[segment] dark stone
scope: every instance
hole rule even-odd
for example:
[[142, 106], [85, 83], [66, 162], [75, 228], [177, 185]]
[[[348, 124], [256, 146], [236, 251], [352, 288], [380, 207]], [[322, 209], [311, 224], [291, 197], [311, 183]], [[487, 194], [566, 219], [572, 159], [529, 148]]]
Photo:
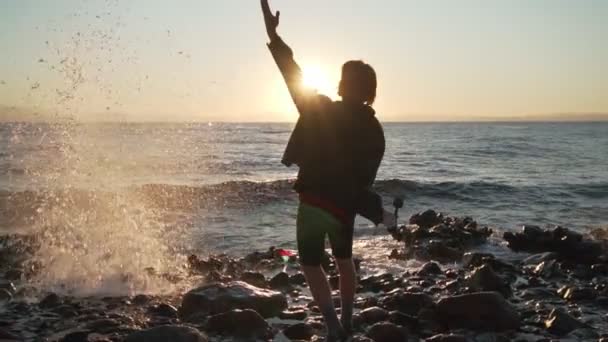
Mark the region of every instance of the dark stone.
[[211, 316], [208, 320], [206, 326], [206, 330], [210, 332], [216, 332], [225, 335], [245, 337], [253, 337], [268, 338], [273, 336], [269, 325], [261, 315], [255, 311], [250, 309], [241, 310], [236, 309], [230, 311]]
[[378, 322], [386, 320], [388, 317], [388, 311], [385, 310], [379, 307], [371, 307], [361, 311], [359, 314], [363, 320], [367, 325], [371, 325]]
[[293, 311], [284, 311], [279, 314], [279, 318], [281, 319], [288, 320], [298, 320], [300, 321], [305, 319], [308, 315], [306, 311], [304, 310], [297, 310]]
[[152, 299], [150, 296], [142, 294], [140, 294], [133, 297], [132, 302], [133, 304], [141, 306], [144, 305], [148, 304]]
[[10, 301], [12, 298], [12, 293], [5, 289], [0, 289], [0, 301]]
[[178, 316], [178, 309], [173, 306], [169, 304], [163, 303], [149, 307], [148, 312], [153, 315], [158, 316], [170, 318], [177, 318]]
[[463, 328], [467, 329], [487, 331], [498, 331], [513, 330], [519, 328], [520, 324], [520, 319], [517, 310], [509, 303], [504, 298], [499, 292], [478, 292], [469, 294], [448, 297], [440, 300], [437, 304], [437, 312], [443, 324], [451, 329]]
[[558, 294], [564, 299], [570, 301], [592, 300], [596, 299], [598, 295], [597, 291], [591, 288], [587, 288], [569, 287], [564, 286], [558, 290]]
[[417, 275], [422, 276], [434, 275], [441, 274], [442, 272], [441, 268], [438, 263], [432, 261], [424, 264], [416, 273]]
[[409, 224], [416, 225], [423, 229], [428, 229], [439, 224], [443, 222], [443, 215], [432, 210], [427, 210], [427, 211], [420, 213], [411, 216], [409, 220]]
[[206, 335], [191, 327], [176, 325], [166, 325], [164, 326], [160, 326], [136, 332], [129, 335], [123, 342], [207, 342], [208, 340]]
[[431, 337], [425, 340], [427, 342], [468, 342], [467, 338], [463, 335], [455, 334], [440, 334]]
[[417, 316], [419, 311], [424, 308], [433, 306], [434, 302], [431, 296], [423, 293], [416, 293], [395, 291], [395, 292], [387, 295], [387, 297], [380, 301], [380, 306], [381, 306], [388, 310], [396, 310], [412, 316]]
[[569, 314], [560, 309], [555, 309], [550, 312], [548, 319], [545, 322], [545, 326], [549, 332], [558, 336], [563, 336], [567, 334], [576, 329], [583, 328], [586, 326], [581, 322]]
[[407, 329], [416, 330], [418, 327], [418, 320], [416, 317], [405, 314], [401, 312], [395, 310], [388, 313], [388, 321], [397, 325], [403, 326], [409, 328]]
[[43, 299], [39, 302], [39, 307], [44, 308], [51, 308], [57, 306], [61, 304], [61, 300], [59, 296], [58, 295], [54, 293], [50, 293]]
[[307, 324], [303, 323], [299, 323], [290, 326], [284, 329], [283, 334], [288, 338], [292, 340], [310, 340], [314, 335], [315, 331], [312, 327]]
[[0, 280], [0, 289], [2, 289], [6, 290], [10, 293], [12, 294], [16, 293], [17, 290], [15, 286], [12, 282]]
[[59, 340], [59, 342], [89, 342], [88, 337], [92, 332], [88, 330], [84, 330], [82, 331], [77, 331], [69, 333]]
[[21, 341], [22, 339], [18, 336], [14, 334], [4, 330], [5, 329], [0, 329], [0, 338], [1, 340], [16, 341]]
[[560, 268], [559, 263], [555, 260], [547, 260], [542, 262], [536, 266], [533, 272], [536, 276], [548, 279], [554, 277], [560, 277], [564, 275]]
[[283, 310], [287, 308], [287, 299], [282, 293], [258, 288], [243, 282], [231, 282], [226, 284], [218, 283], [206, 285], [190, 291], [184, 297], [179, 311], [180, 317], [186, 318], [197, 313], [216, 314], [226, 312], [235, 309], [251, 309], [256, 311], [264, 317], [271, 317], [279, 315]]
[[487, 265], [483, 265], [483, 266], [476, 268], [466, 279], [467, 284], [472, 290], [480, 292], [489, 291], [495, 291], [500, 293], [506, 297], [511, 297], [511, 289], [509, 285], [505, 283], [505, 281], [498, 276], [491, 267]]
[[86, 328], [94, 332], [99, 333], [106, 334], [104, 333], [114, 332], [117, 328], [121, 326], [121, 322], [115, 319], [107, 318], [102, 318], [90, 322], [86, 324]]
[[287, 288], [290, 286], [288, 274], [284, 272], [280, 272], [272, 278], [271, 279], [269, 283], [271, 288], [277, 290], [279, 290]]
[[301, 286], [305, 284], [306, 283], [306, 279], [303, 273], [298, 273], [291, 276], [290, 275], [289, 282], [293, 285], [299, 285]]
[[241, 280], [247, 283], [260, 288], [266, 287], [267, 284], [265, 276], [263, 274], [256, 272], [244, 272], [241, 276]]
[[367, 336], [376, 342], [407, 342], [408, 335], [406, 329], [389, 322], [381, 322], [375, 324], [371, 326], [367, 333]]
[[553, 252], [544, 252], [546, 253], [541, 253], [532, 255], [524, 259], [523, 262], [524, 265], [537, 265], [542, 262], [552, 260], [558, 259], [559, 255], [557, 253]]

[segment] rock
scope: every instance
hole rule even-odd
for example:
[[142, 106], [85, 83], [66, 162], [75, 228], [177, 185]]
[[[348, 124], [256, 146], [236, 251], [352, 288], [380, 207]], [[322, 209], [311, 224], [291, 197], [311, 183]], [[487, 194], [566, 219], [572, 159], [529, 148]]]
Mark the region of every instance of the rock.
[[241, 310], [236, 309], [230, 311], [211, 316], [208, 320], [206, 326], [206, 330], [210, 332], [216, 332], [225, 335], [244, 337], [253, 337], [268, 338], [273, 336], [269, 325], [261, 315], [255, 311], [250, 309]]
[[86, 324], [85, 328], [97, 333], [101, 333], [103, 334], [112, 332], [121, 326], [121, 322], [115, 319], [107, 318], [103, 318], [94, 320]]
[[581, 328], [571, 331], [570, 333], [566, 335], [565, 339], [570, 339], [576, 341], [587, 341], [596, 340], [600, 337], [599, 336], [597, 332], [590, 328]]
[[427, 211], [420, 213], [411, 216], [409, 220], [409, 224], [416, 225], [423, 229], [428, 229], [443, 222], [443, 215], [432, 210], [427, 210]]
[[389, 322], [382, 322], [374, 324], [367, 332], [367, 336], [376, 342], [407, 342], [408, 335], [405, 329], [394, 324]]
[[304, 310], [295, 310], [293, 311], [284, 311], [279, 314], [279, 318], [281, 319], [288, 320], [303, 320], [307, 317], [308, 313]]
[[241, 281], [243, 281], [254, 286], [262, 288], [267, 286], [266, 277], [262, 274], [257, 272], [244, 272], [241, 276]]
[[572, 301], [588, 300], [592, 300], [596, 299], [598, 295], [597, 291], [591, 288], [566, 287], [559, 289], [558, 292], [565, 300]]
[[132, 302], [133, 304], [138, 305], [145, 305], [149, 303], [152, 299], [150, 296], [142, 294], [140, 294], [133, 297]]
[[417, 318], [413, 316], [408, 315], [395, 310], [388, 313], [388, 321], [397, 325], [407, 327], [408, 329], [415, 330], [418, 328], [419, 323]]
[[532, 255], [524, 259], [523, 262], [524, 265], [537, 265], [542, 262], [556, 259], [560, 256], [557, 253], [553, 252], [544, 252], [546, 253], [541, 253]]
[[432, 261], [424, 264], [416, 273], [417, 275], [422, 276], [434, 275], [441, 274], [442, 272], [441, 268], [438, 263]]
[[306, 283], [306, 279], [303, 273], [298, 273], [291, 276], [290, 275], [289, 282], [293, 285], [297, 285], [302, 286]]
[[303, 323], [298, 323], [288, 327], [283, 330], [283, 334], [288, 338], [292, 340], [310, 340], [315, 332], [313, 328], [307, 324]]
[[207, 342], [208, 340], [206, 335], [191, 327], [176, 325], [168, 325], [164, 326], [160, 326], [149, 329], [136, 332], [129, 335], [123, 342]]
[[533, 273], [537, 276], [547, 279], [554, 277], [559, 277], [564, 275], [559, 266], [556, 260], [546, 260], [548, 261], [543, 261], [535, 267]]
[[18, 336], [9, 332], [4, 330], [5, 329], [0, 329], [0, 340], [3, 341], [11, 342], [14, 341], [22, 341], [22, 339]]
[[280, 272], [272, 278], [271, 279], [269, 283], [271, 288], [277, 290], [279, 290], [289, 288], [290, 284], [289, 282], [289, 278], [288, 274], [284, 272]]
[[468, 342], [467, 338], [463, 335], [455, 334], [440, 334], [431, 337], [425, 340], [427, 342]]
[[251, 309], [256, 311], [264, 317], [271, 317], [279, 315], [283, 310], [287, 308], [287, 299], [282, 293], [270, 290], [262, 289], [253, 286], [243, 282], [236, 281], [225, 284], [220, 283], [216, 283], [203, 286], [190, 291], [184, 296], [181, 306], [179, 310], [180, 317], [186, 318], [196, 313], [216, 314], [226, 312], [235, 309]]
[[576, 329], [583, 328], [586, 326], [581, 322], [569, 314], [560, 309], [553, 309], [549, 315], [548, 319], [545, 322], [545, 326], [549, 332], [558, 336], [563, 336], [567, 334]]
[[5, 289], [0, 289], [0, 301], [10, 301], [12, 298], [12, 293]]
[[442, 323], [451, 329], [463, 328], [475, 330], [498, 331], [513, 330], [519, 328], [520, 324], [520, 319], [517, 310], [509, 303], [504, 298], [499, 292], [479, 292], [477, 293], [453, 296], [441, 299], [437, 304], [437, 312]]
[[462, 249], [457, 248], [449, 246], [446, 242], [438, 240], [430, 240], [427, 246], [427, 252], [431, 258], [436, 258], [440, 260], [455, 261], [461, 259], [464, 253]]
[[43, 299], [38, 303], [39, 307], [44, 308], [51, 308], [57, 306], [61, 304], [61, 300], [58, 295], [54, 293], [50, 293]]
[[495, 291], [500, 293], [506, 297], [511, 297], [511, 290], [510, 286], [505, 283], [494, 271], [491, 267], [487, 265], [483, 265], [483, 266], [476, 268], [470, 275], [465, 278], [467, 285], [468, 286], [475, 291], [481, 292], [486, 291]]
[[93, 332], [89, 330], [83, 330], [81, 331], [77, 331], [69, 333], [59, 340], [59, 342], [88, 342], [88, 336]]
[[383, 321], [387, 319], [389, 312], [379, 307], [371, 307], [363, 310], [359, 313], [365, 324], [371, 325], [378, 322]]
[[0, 280], [0, 289], [2, 289], [6, 290], [10, 293], [13, 294], [17, 292], [17, 290], [15, 286], [12, 282], [3, 280]]
[[177, 318], [178, 316], [178, 309], [173, 306], [169, 304], [164, 303], [160, 303], [162, 304], [155, 305], [149, 308], [148, 311], [151, 314], [157, 316], [172, 318]]
[[395, 310], [413, 316], [417, 316], [420, 310], [434, 305], [434, 302], [431, 296], [423, 293], [416, 293], [396, 291], [388, 294], [380, 303], [381, 306], [388, 310]]

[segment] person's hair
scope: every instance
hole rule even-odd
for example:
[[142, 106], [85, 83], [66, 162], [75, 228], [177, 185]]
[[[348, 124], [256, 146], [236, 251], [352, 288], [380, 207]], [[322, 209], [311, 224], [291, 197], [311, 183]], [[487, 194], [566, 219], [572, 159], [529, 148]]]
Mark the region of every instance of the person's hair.
[[345, 98], [350, 98], [372, 106], [376, 98], [377, 84], [377, 79], [375, 71], [370, 65], [359, 60], [360, 61], [349, 61], [344, 64], [342, 68], [342, 76], [339, 88], [339, 95]]

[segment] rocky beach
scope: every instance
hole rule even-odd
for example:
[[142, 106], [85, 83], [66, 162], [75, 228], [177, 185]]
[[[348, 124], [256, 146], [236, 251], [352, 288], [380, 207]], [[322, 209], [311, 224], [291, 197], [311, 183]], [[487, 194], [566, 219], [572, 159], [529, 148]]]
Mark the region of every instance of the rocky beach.
[[[498, 233], [468, 217], [451, 217], [429, 210], [412, 216], [407, 224], [388, 232], [400, 245], [387, 244], [384, 261], [366, 260], [365, 254], [358, 256], [356, 262], [360, 278], [356, 303], [354, 341], [468, 341], [475, 342], [508, 341], [608, 341], [608, 256], [607, 231], [599, 229], [583, 234], [561, 227], [544, 228], [527, 225], [517, 232]], [[74, 296], [60, 292], [46, 292], [28, 285], [28, 280], [40, 270], [28, 262], [27, 255], [39, 248], [41, 241], [35, 236], [7, 235], [1, 238], [0, 258], [3, 276], [0, 291], [0, 341], [127, 341], [312, 341], [323, 340], [323, 324], [319, 311], [306, 289], [305, 279], [298, 268], [296, 256], [286, 264], [275, 247], [238, 258], [227, 255], [189, 256], [183, 272], [158, 274], [153, 268], [141, 269], [152, 277], [160, 277], [172, 283], [190, 284], [179, 291], [164, 295], [135, 294], [130, 296]], [[377, 263], [397, 263], [415, 259], [419, 266], [400, 272], [377, 272]], [[508, 258], [481, 251], [491, 237], [513, 251]], [[337, 290], [338, 276], [329, 254], [323, 265], [329, 275], [332, 286]]]

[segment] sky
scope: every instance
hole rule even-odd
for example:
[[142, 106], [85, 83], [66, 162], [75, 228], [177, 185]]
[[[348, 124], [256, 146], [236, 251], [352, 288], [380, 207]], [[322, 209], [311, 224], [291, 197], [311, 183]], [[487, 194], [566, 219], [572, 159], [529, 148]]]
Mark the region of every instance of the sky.
[[[387, 121], [440, 121], [522, 119], [538, 117], [576, 118], [583, 114], [608, 112], [608, 0], [428, 0], [424, 1], [402, 0], [271, 0], [272, 7], [281, 11], [280, 34], [294, 50], [298, 61], [319, 90], [334, 98], [341, 65], [349, 59], [363, 59], [375, 68], [379, 79], [378, 98], [375, 107], [380, 118]], [[265, 45], [267, 41], [258, 0], [122, 0], [2, 0], [0, 4], [0, 119], [32, 113], [87, 120], [173, 121], [295, 121], [297, 114], [274, 63]]]

